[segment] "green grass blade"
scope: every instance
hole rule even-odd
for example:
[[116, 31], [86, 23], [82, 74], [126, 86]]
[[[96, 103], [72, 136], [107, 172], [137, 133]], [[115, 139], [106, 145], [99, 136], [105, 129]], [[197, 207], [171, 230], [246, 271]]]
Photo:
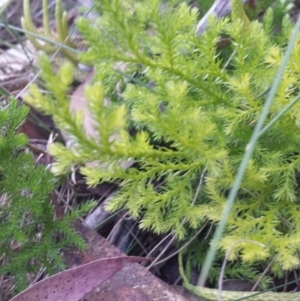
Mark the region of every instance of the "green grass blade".
[[219, 223], [213, 238], [205, 261], [202, 268], [202, 272], [198, 280], [198, 286], [204, 286], [207, 277], [210, 269], [214, 260], [217, 249], [218, 244], [222, 237], [229, 214], [232, 208], [233, 204], [241, 183], [249, 161], [252, 156], [256, 143], [261, 135], [261, 131], [268, 114], [269, 110], [277, 91], [279, 85], [282, 78], [283, 73], [287, 64], [297, 38], [299, 32], [300, 26], [300, 19], [299, 17], [296, 24], [291, 38], [287, 47], [285, 55], [277, 73], [269, 94], [261, 114], [255, 127], [251, 138], [246, 148], [244, 156], [242, 161], [240, 165], [231, 190], [230, 191], [224, 211], [222, 213], [222, 218]]

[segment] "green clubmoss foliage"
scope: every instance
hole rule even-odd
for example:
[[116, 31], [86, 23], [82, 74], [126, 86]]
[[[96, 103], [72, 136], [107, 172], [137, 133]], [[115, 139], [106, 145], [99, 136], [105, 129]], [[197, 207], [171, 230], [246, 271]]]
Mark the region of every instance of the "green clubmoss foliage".
[[[274, 33], [273, 12], [268, 9], [262, 23], [255, 21], [245, 28], [239, 19], [231, 23], [227, 18], [219, 20], [211, 19], [207, 31], [199, 37], [194, 36], [198, 13], [183, 2], [102, 0], [95, 3], [101, 16], [96, 22], [80, 18], [76, 24], [90, 48], [81, 57], [82, 62], [95, 66], [94, 83], [86, 88], [86, 97], [99, 136], [92, 138], [88, 137], [84, 131], [80, 112], [72, 115], [69, 111], [69, 97], [65, 94], [71, 81], [72, 70], [69, 65], [63, 66], [59, 74], [54, 74], [47, 59], [41, 59], [42, 75], [46, 87], [53, 95], [43, 95], [34, 85], [26, 101], [35, 107], [53, 116], [58, 126], [69, 134], [73, 143], [71, 147], [55, 144], [51, 146], [51, 153], [57, 159], [52, 170], [58, 174], [67, 173], [73, 165], [97, 162], [93, 167], [82, 167], [81, 172], [86, 176], [88, 185], [94, 186], [104, 181], [119, 181], [120, 188], [106, 208], [112, 212], [124, 206], [133, 217], [141, 218], [140, 227], [160, 234], [171, 230], [179, 240], [186, 238], [189, 229], [199, 229], [207, 220], [214, 224], [218, 223], [237, 170], [282, 58], [293, 27], [288, 18], [283, 18], [280, 33]], [[245, 239], [242, 243], [236, 244], [230, 256], [231, 261], [238, 258], [252, 264], [265, 261], [277, 255], [271, 271], [281, 277], [283, 272], [299, 265], [298, 253], [300, 248], [300, 215], [298, 173], [300, 169], [300, 104], [297, 103], [261, 137], [249, 165], [227, 225], [226, 232], [219, 246], [221, 251], [227, 251], [238, 241]], [[268, 116], [268, 122], [280, 112], [299, 93], [300, 63], [300, 38], [294, 49]], [[218, 50], [218, 42], [223, 35], [231, 39], [229, 51]], [[204, 183], [199, 194], [195, 193], [202, 174]], [[122, 163], [134, 160], [135, 164], [130, 168], [125, 169]]]
[[1, 226], [0, 237], [0, 252], [1, 256], [0, 275], [4, 276], [8, 275], [14, 277], [17, 292], [25, 288], [28, 284], [28, 276], [32, 272], [36, 272], [45, 267], [47, 273], [53, 273], [64, 267], [61, 255], [61, 249], [72, 244], [80, 248], [84, 248], [84, 242], [71, 227], [71, 221], [78, 217], [92, 206], [90, 202], [62, 218], [54, 218], [54, 208], [51, 202], [51, 193], [58, 183], [54, 176], [43, 166], [36, 166], [33, 156], [30, 152], [24, 151], [28, 140], [24, 134], [18, 134], [18, 130], [24, 121], [28, 111], [25, 106], [21, 106], [12, 98], [7, 105], [0, 105], [0, 112], [0, 199], [0, 222]]

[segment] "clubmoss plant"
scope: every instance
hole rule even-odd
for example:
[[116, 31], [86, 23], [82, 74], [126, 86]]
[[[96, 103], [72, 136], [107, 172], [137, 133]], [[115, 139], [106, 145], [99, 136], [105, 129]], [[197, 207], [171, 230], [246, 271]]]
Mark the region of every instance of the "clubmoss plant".
[[[38, 30], [34, 24], [32, 19], [30, 5], [30, 0], [23, 0], [23, 7], [24, 15], [21, 19], [22, 28], [27, 33], [27, 37], [37, 50], [42, 50], [49, 54], [55, 53], [59, 48], [67, 58], [75, 64], [77, 64], [78, 60], [73, 48], [76, 46], [71, 42], [69, 33], [67, 16], [67, 12], [63, 11], [62, 4], [61, 0], [56, 0], [55, 11], [55, 16], [56, 34], [53, 33], [51, 29], [48, 10], [48, 0], [43, 0], [42, 4], [43, 8], [43, 34]], [[46, 42], [42, 43], [39, 38], [40, 37]], [[52, 43], [48, 41], [52, 39]]]
[[[35, 107], [52, 116], [59, 127], [70, 134], [73, 143], [70, 148], [60, 144], [51, 145], [50, 151], [56, 159], [52, 170], [58, 174], [67, 173], [73, 165], [98, 161], [98, 166], [80, 168], [89, 185], [93, 186], [104, 181], [119, 181], [120, 188], [106, 208], [112, 212], [124, 206], [134, 218], [141, 218], [140, 227], [159, 233], [172, 231], [178, 240], [186, 239], [190, 229], [199, 229], [207, 220], [216, 225], [220, 220], [226, 200], [254, 127], [258, 119], [283, 56], [293, 27], [288, 17], [283, 17], [281, 31], [275, 34], [273, 24], [273, 11], [268, 9], [262, 22], [254, 21], [245, 25], [240, 18], [216, 20], [212, 18], [206, 32], [199, 37], [194, 36], [198, 13], [183, 2], [102, 0], [94, 2], [101, 17], [96, 22], [80, 18], [76, 24], [90, 48], [81, 56], [82, 63], [95, 66], [95, 76], [93, 84], [86, 87], [86, 98], [99, 135], [91, 140], [83, 130], [81, 113], [69, 113], [69, 97], [65, 94], [72, 79], [71, 65], [65, 65], [57, 75], [53, 72], [49, 62], [44, 56], [41, 61], [42, 75], [46, 87], [54, 96], [44, 95], [33, 85], [26, 101]], [[276, 256], [270, 271], [275, 275], [282, 278], [284, 271], [296, 268], [299, 264], [298, 253], [300, 249], [300, 215], [298, 174], [300, 170], [300, 106], [297, 102], [293, 108], [284, 114], [261, 138], [257, 144], [227, 223], [226, 231], [219, 245], [220, 250], [227, 251], [234, 245], [230, 260], [241, 260], [251, 264], [264, 263]], [[267, 123], [288, 105], [299, 94], [300, 60], [300, 37], [293, 51], [267, 118]], [[218, 49], [217, 44], [222, 34], [231, 38], [230, 53]], [[121, 162], [134, 159], [135, 164], [131, 168], [123, 169]], [[198, 194], [196, 188], [203, 175], [205, 180]]]
[[69, 245], [75, 245], [80, 248], [84, 248], [84, 242], [71, 227], [71, 222], [91, 208], [91, 203], [87, 203], [79, 209], [76, 209], [62, 218], [55, 218], [54, 208], [51, 202], [51, 193], [58, 184], [57, 179], [43, 166], [37, 166], [31, 153], [24, 151], [28, 140], [24, 134], [18, 134], [18, 130], [24, 121], [28, 111], [27, 107], [19, 105], [16, 100], [10, 98], [9, 105], [0, 105], [0, 196], [0, 221], [1, 225], [0, 238], [0, 252], [1, 256], [0, 275], [5, 276], [9, 275], [14, 277], [15, 287], [16, 292], [25, 289], [28, 284], [28, 276], [32, 272], [36, 272], [45, 267], [47, 273], [53, 273], [64, 266], [61, 256], [61, 249]]

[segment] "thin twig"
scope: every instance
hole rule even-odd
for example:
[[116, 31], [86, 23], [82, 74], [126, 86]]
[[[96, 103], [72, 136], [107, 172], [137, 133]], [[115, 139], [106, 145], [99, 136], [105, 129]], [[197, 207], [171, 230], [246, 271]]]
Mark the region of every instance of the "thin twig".
[[252, 287], [251, 291], [255, 291], [259, 284], [262, 279], [270, 269], [274, 262], [278, 256], [276, 256], [278, 255], [274, 256], [272, 260], [270, 262], [266, 268], [260, 276], [253, 287]]
[[225, 272], [226, 267], [228, 259], [235, 246], [238, 244], [246, 242], [256, 244], [263, 247], [267, 247], [263, 244], [252, 240], [246, 239], [242, 239], [237, 241], [227, 250], [222, 266], [219, 278], [218, 287], [218, 301], [222, 301], [222, 293], [223, 279]]

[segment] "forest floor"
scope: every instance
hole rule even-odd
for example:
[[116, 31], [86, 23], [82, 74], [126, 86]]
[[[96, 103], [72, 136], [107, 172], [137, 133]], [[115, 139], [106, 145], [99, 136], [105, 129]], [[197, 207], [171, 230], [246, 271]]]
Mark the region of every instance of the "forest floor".
[[[107, 257], [120, 256], [121, 252], [131, 255], [155, 258], [156, 264], [151, 264], [150, 271], [166, 283], [175, 287], [182, 283], [178, 267], [177, 246], [173, 243], [170, 235], [166, 234], [158, 236], [146, 231], [141, 231], [138, 227], [138, 221], [130, 218], [125, 211], [119, 211], [114, 214], [109, 214], [103, 209], [106, 203], [117, 188], [117, 183], [113, 184], [105, 183], [93, 188], [87, 186], [84, 179], [76, 169], [72, 174], [62, 182], [60, 188], [53, 192], [53, 202], [58, 214], [72, 210], [72, 207], [92, 199], [98, 203], [97, 208], [82, 219], [85, 224], [92, 228], [109, 243], [117, 247], [121, 251], [118, 251], [109, 245], [105, 245]], [[22, 102], [22, 97], [26, 94], [28, 86], [33, 82], [38, 82], [37, 50], [30, 44], [22, 32], [20, 20], [23, 14], [22, 1], [18, 0], [7, 1], [11, 3], [6, 7], [3, 0], [3, 5], [0, 1], [0, 23], [4, 26], [0, 26], [0, 96], [3, 100], [12, 95]], [[52, 159], [47, 150], [47, 146], [61, 134], [49, 116], [45, 116], [32, 109], [21, 131], [29, 137], [28, 150], [34, 154], [37, 164], [51, 165]], [[93, 75], [90, 69], [85, 72], [81, 81], [75, 84], [71, 93], [71, 106], [86, 110], [86, 104], [84, 100], [84, 85], [90, 81]], [[64, 0], [63, 3], [68, 15], [70, 29], [74, 24], [74, 20], [80, 12], [79, 7], [83, 1], [75, 0]], [[254, 284], [240, 279], [230, 279], [224, 282], [223, 289], [232, 290], [250, 290]], [[41, 0], [30, 1], [32, 17], [37, 28], [41, 29], [43, 25]], [[8, 276], [0, 276], [0, 300], [7, 301], [11, 296], [12, 283]], [[48, 5], [49, 9], [51, 29], [55, 32], [55, 21], [54, 16], [55, 0], [49, 0]], [[294, 0], [294, 10], [290, 14], [294, 20], [298, 17], [300, 1]], [[196, 283], [199, 272], [196, 268], [192, 271], [191, 283]], [[201, 8], [201, 0], [197, 1], [190, 1], [191, 6]], [[87, 235], [86, 231], [78, 225], [78, 229], [83, 235]], [[68, 261], [72, 255], [64, 254]], [[89, 260], [85, 257], [80, 263], [84, 263]], [[81, 256], [89, 256], [87, 252]], [[208, 0], [204, 5], [207, 9]], [[104, 251], [98, 249], [99, 254]], [[89, 247], [93, 248], [91, 241]], [[193, 300], [190, 295], [188, 300]], [[100, 244], [106, 244], [103, 240]], [[152, 284], [154, 289], [156, 284]]]

